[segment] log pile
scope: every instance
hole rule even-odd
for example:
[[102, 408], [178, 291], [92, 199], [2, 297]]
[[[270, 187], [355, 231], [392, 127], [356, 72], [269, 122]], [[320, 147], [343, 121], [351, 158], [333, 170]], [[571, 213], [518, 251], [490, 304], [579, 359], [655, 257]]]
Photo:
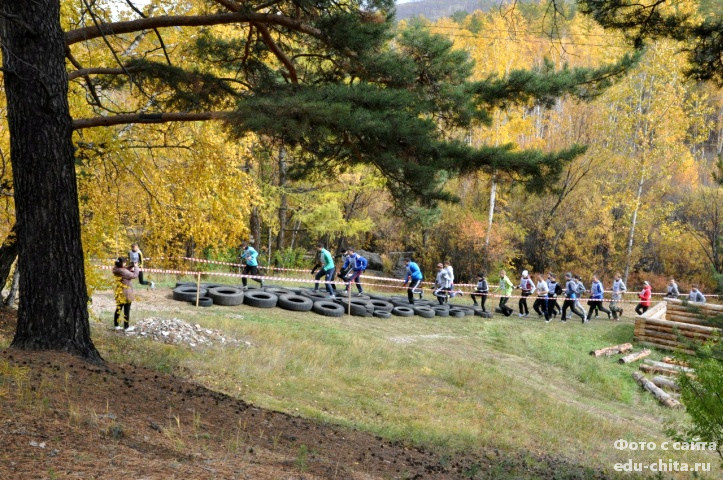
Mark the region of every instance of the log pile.
[[721, 329], [711, 326], [708, 319], [723, 314], [723, 305], [691, 303], [687, 305], [676, 299], [666, 299], [665, 306], [666, 306], [665, 319], [651, 318], [646, 315], [637, 317], [634, 331], [635, 339], [644, 345], [657, 347], [657, 348], [694, 354], [690, 343], [700, 343], [716, 339], [721, 335]]

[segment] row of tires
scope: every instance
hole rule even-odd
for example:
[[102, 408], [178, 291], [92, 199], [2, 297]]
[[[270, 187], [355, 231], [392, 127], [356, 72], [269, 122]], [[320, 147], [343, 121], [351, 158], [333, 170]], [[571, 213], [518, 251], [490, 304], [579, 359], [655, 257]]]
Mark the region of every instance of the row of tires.
[[357, 316], [368, 317], [388, 318], [392, 315], [406, 317], [417, 315], [424, 318], [443, 317], [463, 317], [469, 315], [491, 318], [492, 314], [473, 307], [453, 305], [443, 305], [427, 300], [417, 300], [414, 305], [410, 305], [406, 297], [392, 296], [361, 295], [350, 299], [345, 297], [330, 299], [325, 293], [301, 288], [290, 289], [274, 286], [260, 288], [250, 287], [245, 288], [226, 285], [210, 284], [202, 284], [199, 290], [196, 284], [186, 283], [178, 283], [172, 292], [175, 300], [190, 302], [195, 305], [197, 301], [200, 306], [222, 305], [229, 306], [244, 304], [259, 308], [269, 308], [278, 307], [286, 310], [302, 312], [311, 311], [321, 315], [332, 317], [340, 317], [347, 313]]

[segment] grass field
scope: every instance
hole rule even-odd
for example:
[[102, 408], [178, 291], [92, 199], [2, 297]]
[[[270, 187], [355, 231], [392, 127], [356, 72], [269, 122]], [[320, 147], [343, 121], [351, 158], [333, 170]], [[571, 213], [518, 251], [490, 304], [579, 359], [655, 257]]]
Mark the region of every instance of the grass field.
[[[557, 455], [593, 469], [611, 470], [616, 462], [656, 462], [659, 458], [690, 462], [712, 462], [713, 473], [708, 478], [716, 478], [721, 469], [716, 456], [701, 452], [619, 451], [612, 446], [616, 439], [661, 443], [667, 439], [662, 431], [667, 423], [684, 421], [685, 413], [661, 408], [652, 396], [640, 390], [630, 375], [638, 365], [619, 365], [616, 358], [594, 358], [588, 354], [590, 350], [633, 340], [633, 322], [593, 321], [585, 326], [575, 321], [546, 324], [537, 318], [497, 317], [490, 320], [477, 317], [428, 319], [395, 317], [388, 319], [349, 317], [333, 319], [307, 313], [255, 309], [247, 306], [198, 308], [171, 300], [168, 288], [153, 301], [149, 292], [133, 305], [132, 322], [148, 317], [179, 318], [249, 341], [253, 346], [197, 350], [118, 336], [108, 330], [112, 313], [103, 311], [93, 324], [95, 342], [105, 359], [114, 362], [128, 362], [172, 372], [261, 406], [354, 427], [390, 438], [430, 446], [443, 454], [489, 448]], [[664, 354], [656, 353], [650, 358], [659, 359]]]

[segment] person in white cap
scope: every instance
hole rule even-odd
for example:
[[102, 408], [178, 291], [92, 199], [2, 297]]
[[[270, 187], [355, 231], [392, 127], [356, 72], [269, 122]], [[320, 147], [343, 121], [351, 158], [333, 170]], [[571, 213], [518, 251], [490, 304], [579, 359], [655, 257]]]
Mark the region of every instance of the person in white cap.
[[648, 281], [644, 281], [642, 291], [638, 295], [641, 300], [639, 304], [635, 308], [636, 314], [641, 315], [647, 311], [650, 306], [651, 302], [651, 298], [652, 292], [651, 287]]
[[523, 270], [521, 279], [518, 288], [521, 289], [521, 297], [518, 304], [519, 310], [518, 317], [529, 317], [529, 311], [527, 303], [527, 297], [531, 295], [536, 289], [535, 285], [529, 276], [529, 272], [527, 270]]

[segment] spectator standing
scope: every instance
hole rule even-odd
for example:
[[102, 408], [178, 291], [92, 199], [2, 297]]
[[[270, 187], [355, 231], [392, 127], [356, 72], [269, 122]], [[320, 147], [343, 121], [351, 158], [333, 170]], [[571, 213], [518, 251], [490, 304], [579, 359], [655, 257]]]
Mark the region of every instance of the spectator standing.
[[112, 270], [113, 275], [116, 277], [116, 283], [114, 291], [114, 295], [116, 303], [116, 309], [114, 315], [114, 326], [116, 330], [120, 330], [119, 321], [120, 317], [123, 316], [123, 330], [133, 330], [135, 327], [129, 327], [129, 322], [131, 306], [134, 299], [134, 291], [132, 285], [132, 280], [138, 278], [139, 274], [139, 269], [137, 265], [133, 264], [127, 264], [125, 257], [119, 257], [116, 261]]

